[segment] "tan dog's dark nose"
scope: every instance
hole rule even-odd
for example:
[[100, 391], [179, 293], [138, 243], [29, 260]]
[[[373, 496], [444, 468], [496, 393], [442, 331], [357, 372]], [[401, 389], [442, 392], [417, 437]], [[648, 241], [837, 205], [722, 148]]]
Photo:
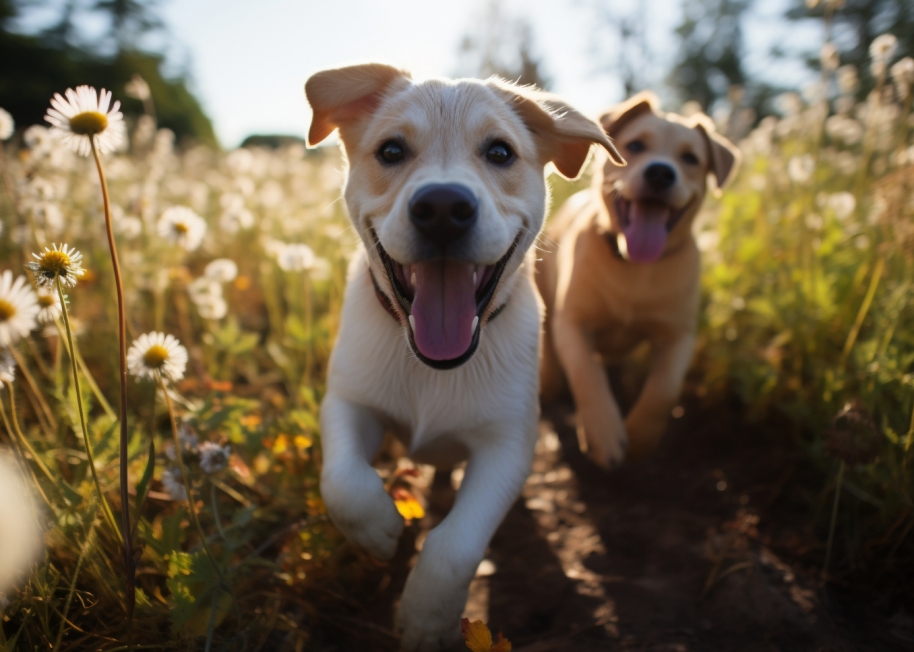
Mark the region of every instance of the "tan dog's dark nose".
[[460, 184], [428, 184], [418, 189], [411, 198], [409, 204], [410, 219], [419, 231], [428, 239], [443, 248], [469, 231], [476, 222], [478, 214], [478, 202], [474, 193], [468, 188]]
[[650, 189], [657, 192], [666, 190], [672, 186], [676, 180], [676, 170], [671, 166], [664, 163], [652, 163], [643, 171], [644, 178]]

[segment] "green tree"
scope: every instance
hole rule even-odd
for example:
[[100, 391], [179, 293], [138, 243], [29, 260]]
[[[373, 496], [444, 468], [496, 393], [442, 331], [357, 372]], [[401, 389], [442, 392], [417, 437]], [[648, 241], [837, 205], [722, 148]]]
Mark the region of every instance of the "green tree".
[[[134, 0], [129, 1], [131, 14], [112, 15], [110, 34], [117, 46], [113, 54], [105, 54], [92, 47], [79, 44], [78, 34], [74, 26], [81, 8], [77, 2], [65, 2], [62, 6], [47, 4], [45, 0], [0, 0], [0, 60], [9, 63], [0, 67], [0, 105], [11, 113], [19, 126], [44, 123], [44, 116], [54, 93], [83, 83], [112, 90], [127, 116], [142, 114], [143, 104], [126, 96], [122, 89], [134, 74], [139, 74], [149, 84], [159, 126], [172, 129], [179, 139], [190, 139], [213, 145], [218, 144], [211, 123], [182, 77], [170, 78], [164, 75], [164, 57], [159, 54], [141, 51], [118, 39], [151, 31], [159, 21], [151, 12], [144, 17], [136, 13], [142, 5]], [[50, 27], [35, 34], [22, 34], [14, 30], [15, 21], [26, 10], [40, 4], [57, 7], [59, 13]], [[113, 11], [103, 6], [104, 0], [87, 11]]]

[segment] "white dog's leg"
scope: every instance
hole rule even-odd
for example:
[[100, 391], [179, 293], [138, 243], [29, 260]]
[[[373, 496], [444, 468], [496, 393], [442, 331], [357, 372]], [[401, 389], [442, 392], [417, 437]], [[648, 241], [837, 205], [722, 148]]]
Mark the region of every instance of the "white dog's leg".
[[383, 426], [371, 411], [330, 393], [323, 399], [320, 416], [324, 462], [321, 477], [321, 491], [328, 513], [335, 524], [349, 540], [357, 543], [378, 559], [387, 560], [394, 555], [404, 524], [390, 495], [385, 491], [382, 480], [370, 463], [382, 443], [384, 432]]
[[432, 652], [455, 644], [460, 639], [460, 619], [466, 603], [469, 585], [495, 531], [518, 495], [529, 472], [532, 461], [536, 433], [534, 424], [515, 423], [489, 428], [489, 434], [483, 433], [479, 441], [484, 443], [472, 451], [454, 507], [441, 524], [429, 533], [416, 566], [408, 577], [398, 613], [398, 625], [402, 635], [401, 649], [411, 652]]

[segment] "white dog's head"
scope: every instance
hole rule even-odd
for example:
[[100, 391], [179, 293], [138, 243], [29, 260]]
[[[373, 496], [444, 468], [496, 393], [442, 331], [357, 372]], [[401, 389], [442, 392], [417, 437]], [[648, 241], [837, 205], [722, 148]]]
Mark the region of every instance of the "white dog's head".
[[601, 127], [553, 96], [498, 80], [433, 80], [413, 84], [408, 73], [383, 64], [369, 64], [317, 72], [304, 87], [314, 113], [308, 143], [315, 146], [338, 128], [350, 166], [344, 193], [351, 218], [366, 247], [376, 289], [408, 334], [409, 345], [423, 362], [438, 369], [456, 368], [474, 354], [483, 327], [504, 304], [514, 275], [542, 226], [547, 200], [544, 167], [551, 161], [562, 175], [573, 179], [580, 173], [593, 143], [602, 145], [616, 163], [625, 164]]

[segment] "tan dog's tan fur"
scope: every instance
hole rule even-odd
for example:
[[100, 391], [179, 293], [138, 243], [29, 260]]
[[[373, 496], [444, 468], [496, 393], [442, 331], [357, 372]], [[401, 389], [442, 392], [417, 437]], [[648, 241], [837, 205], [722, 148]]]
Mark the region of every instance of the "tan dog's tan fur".
[[[597, 159], [593, 187], [572, 197], [555, 216], [546, 234], [557, 246], [547, 247], [537, 266], [537, 285], [548, 309], [541, 367], [541, 394], [548, 402], [563, 390], [566, 377], [577, 408], [579, 442], [597, 463], [608, 467], [621, 462], [626, 454], [636, 457], [651, 451], [663, 434], [693, 354], [699, 306], [699, 253], [690, 228], [705, 196], [709, 174], [720, 188], [735, 169], [739, 154], [731, 144], [713, 132], [713, 126], [704, 115], [690, 119], [657, 113], [655, 96], [644, 92], [601, 117], [602, 124], [630, 164], [624, 169]], [[643, 265], [624, 259], [625, 239], [617, 235], [619, 256], [608, 239], [623, 231], [615, 202], [617, 198], [636, 199], [644, 195], [644, 166], [659, 160], [677, 169], [678, 179], [665, 198], [671, 209], [685, 211], [670, 231], [660, 259]], [[604, 364], [617, 362], [645, 339], [651, 346], [649, 374], [638, 400], [624, 421], [609, 386]], [[641, 141], [645, 151], [627, 151], [625, 146], [635, 140]]]

